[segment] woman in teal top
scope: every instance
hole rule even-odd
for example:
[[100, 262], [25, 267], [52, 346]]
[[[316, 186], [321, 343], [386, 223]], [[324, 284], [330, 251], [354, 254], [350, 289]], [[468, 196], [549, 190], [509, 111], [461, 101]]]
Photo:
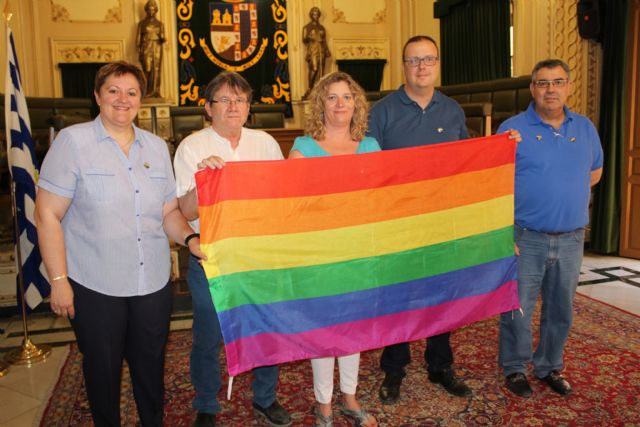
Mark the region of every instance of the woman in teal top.
[[[376, 139], [364, 136], [367, 129], [368, 106], [363, 89], [347, 74], [342, 72], [334, 72], [323, 77], [314, 87], [309, 97], [311, 111], [306, 123], [306, 136], [296, 138], [289, 155], [289, 159], [363, 153], [380, 151], [380, 147]], [[378, 425], [376, 418], [361, 407], [355, 396], [358, 376], [360, 353], [338, 357], [340, 376], [340, 389], [343, 395], [343, 402], [340, 410], [341, 414], [350, 419], [358, 426], [374, 427]], [[315, 426], [324, 427], [333, 427], [333, 418], [331, 406], [335, 359], [334, 357], [311, 359], [313, 373], [314, 393], [319, 405], [315, 408], [316, 422]]]

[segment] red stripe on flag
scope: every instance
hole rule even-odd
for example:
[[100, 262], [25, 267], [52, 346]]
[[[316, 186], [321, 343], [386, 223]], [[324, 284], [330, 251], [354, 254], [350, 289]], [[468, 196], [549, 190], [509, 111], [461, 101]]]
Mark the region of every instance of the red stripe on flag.
[[[494, 167], [514, 162], [516, 145], [505, 133], [489, 137], [404, 149], [353, 155], [290, 160], [285, 162], [278, 161], [230, 162], [220, 171], [207, 169], [196, 174], [200, 206], [208, 206], [221, 201], [308, 196], [346, 192], [414, 182]], [[260, 182], [277, 175], [279, 185], [262, 186]], [[228, 175], [224, 172], [233, 170], [233, 183], [224, 182]], [[510, 144], [511, 149], [505, 150], [503, 144]]]

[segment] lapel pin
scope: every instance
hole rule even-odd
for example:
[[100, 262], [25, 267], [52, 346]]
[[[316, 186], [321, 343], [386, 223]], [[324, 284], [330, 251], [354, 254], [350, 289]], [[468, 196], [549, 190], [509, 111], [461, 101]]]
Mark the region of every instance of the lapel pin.
[[571, 142], [575, 142], [576, 141], [576, 137], [571, 137], [570, 140]]
[[445, 130], [442, 128], [437, 128], [437, 132], [440, 133], [441, 133]]
[[542, 138], [542, 136], [540, 135], [536, 135], [536, 138], [539, 142]]
[[148, 162], [144, 162], [143, 167], [149, 169], [150, 167], [150, 166]]

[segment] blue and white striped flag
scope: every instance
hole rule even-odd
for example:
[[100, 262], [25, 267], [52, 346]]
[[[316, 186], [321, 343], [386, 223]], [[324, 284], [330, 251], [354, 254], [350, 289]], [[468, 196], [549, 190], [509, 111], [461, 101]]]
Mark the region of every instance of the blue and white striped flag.
[[[7, 26], [7, 69], [5, 85], [5, 121], [7, 148], [9, 169], [15, 186], [15, 199], [17, 211], [17, 221], [18, 227], [16, 240], [19, 239], [19, 247], [21, 256], [25, 303], [33, 310], [50, 292], [50, 287], [37, 243], [37, 233], [34, 216], [36, 192], [36, 184], [38, 177], [37, 163], [34, 144], [32, 139], [29, 119], [25, 96], [22, 88], [17, 58], [11, 29]], [[17, 289], [18, 307], [21, 307], [19, 281], [17, 276]]]

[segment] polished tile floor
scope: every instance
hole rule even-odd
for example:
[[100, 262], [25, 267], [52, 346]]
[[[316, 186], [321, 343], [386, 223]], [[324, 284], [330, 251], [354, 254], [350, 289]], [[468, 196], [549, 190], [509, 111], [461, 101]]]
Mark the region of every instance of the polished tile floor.
[[[31, 315], [28, 320], [28, 328], [33, 343], [50, 343], [53, 348], [52, 355], [46, 360], [31, 367], [14, 365], [10, 367], [6, 375], [0, 378], [0, 427], [10, 426], [15, 427], [31, 426], [38, 422], [58, 377], [59, 372], [66, 358], [69, 343], [75, 339], [67, 320], [56, 318], [47, 313]], [[583, 264], [578, 292], [640, 316], [640, 260], [592, 255], [586, 255]], [[4, 356], [4, 351], [21, 345], [23, 334], [22, 318], [13, 318], [0, 318], [0, 361]], [[191, 328], [191, 312], [174, 312], [171, 325], [173, 330]]]

